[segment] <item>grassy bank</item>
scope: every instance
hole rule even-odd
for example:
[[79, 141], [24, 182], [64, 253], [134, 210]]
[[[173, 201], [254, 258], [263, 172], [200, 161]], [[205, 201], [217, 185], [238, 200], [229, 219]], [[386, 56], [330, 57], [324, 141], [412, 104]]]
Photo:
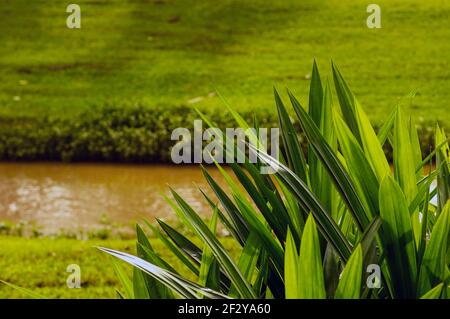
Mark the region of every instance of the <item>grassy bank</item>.
[[[135, 240], [118, 240], [114, 239], [102, 240], [97, 239], [87, 240], [81, 240], [61, 238], [54, 239], [46, 238], [29, 238], [9, 236], [0, 236], [0, 279], [31, 290], [50, 298], [116, 298], [116, 289], [123, 290], [114, 271], [109, 257], [94, 247], [99, 246], [107, 247], [135, 254]], [[68, 264], [78, 264], [81, 269], [81, 289], [69, 289], [66, 284], [67, 277], [71, 274], [66, 271]], [[167, 251], [157, 239], [151, 239], [151, 243], [164, 259], [171, 261], [175, 268], [183, 270], [177, 259]], [[27, 298], [24, 294], [0, 283], [0, 299], [7, 298]], [[225, 238], [222, 242], [231, 249], [229, 240]], [[124, 265], [131, 275], [131, 269]]]
[[[87, 112], [80, 116], [68, 119], [67, 118], [51, 119], [47, 117], [41, 118], [18, 118], [0, 119], [0, 159], [5, 160], [92, 161], [123, 162], [155, 162], [164, 163], [171, 162], [171, 150], [177, 141], [171, 140], [172, 130], [180, 127], [187, 128], [190, 132], [193, 140], [193, 121], [199, 118], [197, 113], [184, 107], [163, 108], [159, 107], [147, 108], [140, 106], [119, 108], [115, 107], [103, 109], [96, 113]], [[245, 110], [240, 113], [247, 122], [252, 123], [256, 115], [260, 127], [270, 128], [279, 126], [277, 119], [269, 110], [260, 109], [255, 111]], [[433, 146], [433, 135], [435, 124], [420, 121], [416, 123], [424, 156], [428, 155], [429, 151]], [[214, 124], [225, 132], [226, 128], [237, 127], [236, 123], [229, 114], [211, 109], [203, 112], [209, 119], [213, 119]], [[386, 146], [385, 151], [389, 159], [393, 159], [391, 149]], [[299, 130], [298, 122], [294, 122], [295, 127]], [[203, 129], [207, 129], [207, 123], [203, 123]], [[302, 143], [306, 150], [304, 138]]]
[[[108, 257], [98, 251], [95, 246], [99, 245], [121, 248], [127, 251], [135, 251], [134, 241], [114, 240], [98, 240], [80, 241], [72, 239], [60, 239], [9, 237], [1, 236], [0, 241], [0, 279], [31, 290], [51, 298], [115, 298], [115, 289], [120, 287]], [[69, 289], [66, 284], [67, 275], [66, 269], [69, 264], [78, 264], [81, 268], [82, 289]], [[0, 298], [26, 298], [27, 296], [0, 283]]]
[[[447, 112], [450, 95], [449, 21], [450, 3], [441, 0], [421, 1], [378, 1], [382, 11], [382, 29], [370, 30], [365, 26], [367, 2], [361, 1], [300, 1], [288, 0], [269, 3], [261, 0], [247, 1], [206, 1], [80, 0], [82, 28], [76, 31], [65, 28], [67, 2], [46, 0], [34, 1], [16, 0], [3, 2], [0, 14], [1, 41], [0, 54], [0, 159], [57, 159], [76, 160], [83, 156], [89, 159], [163, 161], [167, 156], [168, 134], [175, 124], [190, 127], [186, 114], [191, 114], [194, 106], [211, 112], [221, 125], [223, 104], [213, 92], [217, 89], [244, 114], [256, 109], [260, 118], [271, 118], [273, 109], [271, 83], [289, 87], [307, 104], [307, 85], [301, 82], [309, 81], [311, 60], [315, 56], [321, 66], [327, 65], [331, 56], [337, 62], [374, 123], [382, 123], [391, 108], [403, 96], [415, 89], [421, 94], [403, 103], [406, 110], [428, 123], [438, 119], [447, 127], [450, 123]], [[125, 121], [133, 121], [133, 117], [126, 117], [136, 103], [141, 106], [140, 116], [155, 113], [152, 120], [139, 128], [127, 123], [117, 126], [108, 117], [101, 123], [90, 118], [105, 118], [104, 105], [113, 106]], [[173, 121], [163, 112], [182, 119]]]
[[[138, 162], [170, 162], [171, 147], [178, 141], [171, 141], [172, 130], [179, 127], [186, 127], [193, 134], [193, 121], [199, 117], [194, 111], [181, 106], [172, 108], [156, 107], [130, 106], [124, 105], [124, 107], [112, 107], [104, 108], [95, 113], [91, 112], [86, 112], [81, 115], [70, 118], [50, 118], [10, 117], [6, 119], [0, 119], [0, 159], [11, 160], [40, 160]], [[217, 114], [217, 110], [206, 110], [205, 114], [215, 122], [219, 128], [236, 127], [236, 122], [224, 112]], [[277, 127], [277, 123], [273, 119], [272, 113], [265, 110], [256, 111], [260, 124], [264, 127]], [[249, 120], [253, 120], [253, 111], [243, 112], [243, 116]], [[207, 129], [207, 124], [203, 123], [203, 129]]]

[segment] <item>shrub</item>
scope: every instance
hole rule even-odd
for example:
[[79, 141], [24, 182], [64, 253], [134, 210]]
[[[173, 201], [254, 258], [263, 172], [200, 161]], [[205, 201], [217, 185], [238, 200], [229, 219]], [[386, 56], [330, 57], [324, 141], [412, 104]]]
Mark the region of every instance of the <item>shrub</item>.
[[[449, 147], [443, 130], [436, 126], [435, 147], [428, 158], [423, 159], [415, 126], [400, 108], [395, 109], [376, 134], [363, 110], [343, 79], [337, 68], [333, 66], [333, 77], [340, 108], [332, 104], [331, 89], [328, 82], [323, 88], [317, 68], [314, 64], [311, 81], [309, 111], [305, 110], [288, 90], [289, 98], [307, 143], [308, 151], [305, 155], [283, 101], [275, 90], [275, 99], [283, 141], [282, 158], [278, 161], [259, 149], [258, 155], [261, 161], [278, 169], [273, 177], [260, 174], [257, 163], [231, 164], [235, 179], [218, 164], [227, 185], [218, 185], [205, 168], [201, 168], [216, 198], [205, 197], [212, 210], [212, 219], [207, 225], [185, 200], [172, 190], [173, 199], [168, 200], [184, 225], [196, 235], [203, 245], [198, 246], [165, 222], [158, 220], [159, 227], [148, 225], [167, 247], [192, 273], [196, 280], [188, 280], [155, 252], [141, 227], [137, 225], [137, 256], [105, 248], [100, 249], [136, 267], [132, 279], [127, 278], [116, 264], [121, 279], [126, 288], [121, 297], [136, 298], [233, 298], [448, 298], [450, 292], [449, 251], [450, 203]], [[239, 258], [232, 258], [215, 234], [218, 221], [230, 232], [240, 250]], [[393, 149], [392, 168], [383, 151], [385, 144]], [[380, 267], [380, 276], [365, 277], [368, 265], [370, 269]], [[228, 108], [241, 127], [244, 121], [235, 111]]]
[[[196, 113], [191, 108], [183, 105], [171, 107], [164, 106], [126, 105], [106, 106], [96, 111], [88, 111], [78, 116], [67, 118], [31, 117], [14, 117], [0, 118], [0, 160], [30, 160], [73, 161], [139, 162], [170, 162], [170, 150], [174, 143], [170, 138], [172, 130], [178, 127], [192, 128]], [[419, 135], [424, 155], [428, 155], [433, 145], [433, 127], [426, 123], [420, 123]], [[233, 118], [227, 113], [214, 109], [205, 111], [205, 115], [213, 119], [217, 126], [222, 129], [235, 126]], [[261, 125], [265, 127], [277, 127], [276, 112], [262, 108], [256, 112]], [[253, 122], [254, 112], [250, 110], [243, 110], [240, 115], [248, 122]], [[385, 150], [388, 160], [392, 160], [392, 149], [387, 144]], [[301, 146], [307, 151], [306, 139], [301, 138]], [[299, 122], [295, 121], [294, 126], [299, 134]]]

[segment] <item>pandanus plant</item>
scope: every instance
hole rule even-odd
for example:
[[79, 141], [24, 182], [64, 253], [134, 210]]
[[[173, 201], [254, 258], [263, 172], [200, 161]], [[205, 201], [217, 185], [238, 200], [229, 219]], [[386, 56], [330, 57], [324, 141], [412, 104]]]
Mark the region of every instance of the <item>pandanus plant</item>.
[[[120, 297], [137, 298], [377, 298], [383, 299], [406, 298], [448, 298], [450, 294], [449, 250], [450, 202], [449, 146], [443, 130], [436, 124], [435, 147], [427, 157], [423, 159], [416, 127], [398, 105], [376, 133], [363, 109], [347, 85], [336, 66], [332, 64], [332, 73], [339, 106], [332, 103], [332, 89], [328, 81], [323, 86], [314, 62], [307, 111], [288, 89], [287, 95], [294, 112], [290, 113], [278, 92], [274, 92], [282, 140], [281, 154], [278, 160], [266, 154], [261, 147], [258, 151], [259, 163], [228, 164], [233, 173], [217, 164], [226, 185], [218, 185], [205, 168], [201, 168], [214, 197], [201, 190], [212, 211], [209, 222], [205, 222], [192, 207], [175, 190], [171, 189], [172, 198], [166, 198], [181, 222], [198, 238], [194, 240], [162, 220], [157, 220], [158, 226], [146, 224], [192, 274], [183, 276], [155, 252], [143, 229], [137, 225], [137, 256], [105, 248], [100, 249], [134, 266], [133, 279], [128, 278], [117, 260], [114, 265], [125, 288]], [[228, 230], [239, 249], [239, 256], [231, 256], [217, 236], [218, 223]], [[251, 127], [234, 110], [225, 103], [241, 128]], [[259, 167], [262, 163], [274, 167], [274, 175], [261, 174]], [[393, 147], [392, 163], [385, 156], [383, 147]], [[302, 149], [299, 137], [300, 130], [307, 142], [307, 149]], [[295, 112], [300, 129], [290, 116]], [[200, 114], [209, 125], [214, 125]], [[249, 133], [248, 140], [256, 138]]]

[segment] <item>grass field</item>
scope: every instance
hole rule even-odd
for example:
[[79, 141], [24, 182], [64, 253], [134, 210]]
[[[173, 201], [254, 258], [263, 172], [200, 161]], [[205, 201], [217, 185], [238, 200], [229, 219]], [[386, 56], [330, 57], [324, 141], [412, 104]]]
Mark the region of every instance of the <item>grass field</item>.
[[335, 60], [374, 121], [381, 121], [401, 97], [416, 89], [421, 94], [405, 107], [418, 117], [450, 123], [448, 112], [450, 96], [450, 2], [441, 0], [420, 1], [384, 0], [377, 1], [382, 11], [382, 29], [368, 29], [365, 22], [367, 1], [344, 1], [290, 0], [270, 2], [260, 0], [246, 1], [95, 0], [80, 0], [82, 29], [70, 30], [65, 26], [67, 0], [3, 0], [0, 10], [0, 115], [5, 117], [50, 115], [56, 117], [70, 117], [82, 111], [98, 109], [106, 103], [120, 105], [124, 102], [137, 102], [170, 108], [175, 105], [198, 106], [208, 109], [221, 106], [219, 99], [212, 94], [216, 88], [240, 109], [273, 107], [272, 84], [287, 85], [306, 101], [309, 76], [312, 58], [316, 57], [322, 68], [328, 67], [330, 58]]
[[[50, 298], [115, 298], [115, 289], [120, 287], [108, 257], [93, 247], [97, 245], [108, 246], [127, 251], [134, 251], [135, 247], [134, 241], [116, 240], [79, 241], [72, 239], [36, 239], [16, 237], [8, 237], [2, 236], [0, 240], [0, 279], [28, 289]], [[69, 289], [66, 284], [66, 279], [71, 274], [66, 271], [68, 264], [79, 264], [81, 271], [82, 289]], [[28, 298], [24, 294], [0, 283], [0, 298]]]
[[[8, 236], [0, 236], [0, 279], [31, 290], [49, 298], [117, 298], [116, 289], [123, 290], [113, 269], [110, 257], [95, 248], [97, 245], [132, 253], [135, 253], [135, 240], [82, 240], [59, 238], [55, 239], [45, 238], [28, 238]], [[79, 264], [81, 271], [81, 289], [69, 289], [66, 284], [67, 277], [71, 274], [65, 271], [70, 264]], [[189, 272], [184, 267], [179, 265], [178, 260], [165, 249], [159, 240], [151, 239], [152, 246], [179, 271], [185, 274]], [[28, 296], [1, 283], [0, 284], [0, 299], [7, 298], [27, 298]], [[230, 249], [232, 241], [223, 238], [224, 245]], [[124, 264], [125, 268], [129, 270], [130, 276], [132, 271]]]

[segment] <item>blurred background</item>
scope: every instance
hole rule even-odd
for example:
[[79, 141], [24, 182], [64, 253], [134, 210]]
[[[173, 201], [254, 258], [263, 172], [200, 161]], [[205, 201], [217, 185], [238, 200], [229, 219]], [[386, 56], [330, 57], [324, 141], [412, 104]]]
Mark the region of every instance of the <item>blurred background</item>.
[[[277, 127], [272, 91], [273, 84], [282, 91], [288, 86], [307, 105], [312, 63], [316, 58], [323, 79], [330, 75], [330, 60], [337, 64], [359, 100], [376, 125], [381, 125], [394, 106], [401, 104], [420, 126], [422, 144], [426, 144], [437, 120], [444, 127], [450, 127], [450, 1], [379, 0], [382, 29], [369, 29], [366, 24], [368, 1], [285, 0], [279, 1], [246, 0], [201, 1], [187, 0], [75, 0], [81, 9], [81, 29], [69, 29], [66, 25], [68, 1], [56, 0], [0, 0], [0, 279], [30, 286], [56, 297], [114, 297], [115, 277], [99, 279], [99, 257], [88, 240], [111, 240], [110, 247], [132, 248], [130, 238], [135, 221], [174, 216], [160, 194], [167, 193], [167, 183], [177, 189], [201, 212], [207, 206], [197, 189], [205, 183], [198, 168], [170, 165], [171, 131], [177, 127], [191, 128], [196, 115], [194, 108], [199, 108], [220, 127], [236, 126], [224, 109], [218, 91], [248, 120], [256, 115], [262, 126]], [[71, 258], [86, 265], [88, 288], [80, 292], [64, 288], [65, 261]], [[17, 296], [15, 292], [0, 286], [0, 297]], [[41, 260], [43, 266], [38, 269], [32, 267], [35, 259]]]

